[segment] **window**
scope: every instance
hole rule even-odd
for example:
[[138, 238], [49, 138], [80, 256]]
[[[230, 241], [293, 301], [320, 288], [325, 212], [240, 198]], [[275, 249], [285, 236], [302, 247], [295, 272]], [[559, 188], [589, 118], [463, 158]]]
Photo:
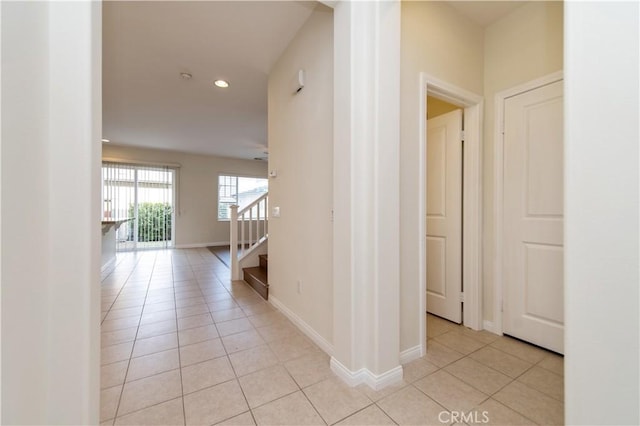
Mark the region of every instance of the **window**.
[[[264, 178], [245, 177], [226, 175], [219, 175], [218, 184], [218, 220], [230, 220], [229, 206], [236, 204], [242, 209], [268, 191], [268, 179]], [[253, 215], [257, 218], [257, 210]]]

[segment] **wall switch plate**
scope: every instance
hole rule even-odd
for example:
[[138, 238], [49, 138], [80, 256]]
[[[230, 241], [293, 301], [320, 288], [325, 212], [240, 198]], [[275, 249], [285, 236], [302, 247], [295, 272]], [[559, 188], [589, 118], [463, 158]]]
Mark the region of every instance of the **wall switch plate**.
[[272, 210], [272, 217], [276, 218], [280, 217], [280, 207], [273, 207]]

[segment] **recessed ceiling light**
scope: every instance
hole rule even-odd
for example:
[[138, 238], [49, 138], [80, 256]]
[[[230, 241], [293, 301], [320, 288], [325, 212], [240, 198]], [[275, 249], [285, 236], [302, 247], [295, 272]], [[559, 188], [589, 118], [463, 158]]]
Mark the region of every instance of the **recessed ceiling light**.
[[227, 88], [229, 87], [229, 83], [227, 81], [219, 79], [214, 82], [214, 85], [221, 88]]
[[107, 143], [111, 141], [108, 139], [103, 138], [101, 141], [104, 143]]

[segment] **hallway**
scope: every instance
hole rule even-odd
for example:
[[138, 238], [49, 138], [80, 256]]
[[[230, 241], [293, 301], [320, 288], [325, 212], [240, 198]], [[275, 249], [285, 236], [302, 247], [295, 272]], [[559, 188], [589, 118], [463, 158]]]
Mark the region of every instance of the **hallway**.
[[[228, 268], [206, 248], [195, 249], [151, 251], [119, 254], [116, 268], [102, 276], [101, 424], [236, 424], [240, 425], [265, 424], [449, 424], [469, 422], [496, 424], [563, 424], [563, 357], [509, 338], [469, 330], [432, 316], [428, 318], [428, 355], [404, 366], [404, 382], [377, 392], [365, 386], [350, 388], [340, 382], [329, 369], [329, 357], [268, 303], [242, 282], [230, 282]], [[454, 417], [460, 412], [469, 413], [464, 419]]]

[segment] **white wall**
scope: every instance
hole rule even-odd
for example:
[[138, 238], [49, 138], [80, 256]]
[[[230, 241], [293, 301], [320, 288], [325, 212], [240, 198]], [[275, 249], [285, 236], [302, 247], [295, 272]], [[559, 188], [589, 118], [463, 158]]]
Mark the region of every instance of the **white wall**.
[[486, 28], [484, 36], [484, 96], [485, 100], [483, 156], [484, 183], [483, 200], [483, 232], [484, 244], [483, 278], [484, 292], [483, 305], [485, 321], [493, 321], [494, 305], [494, 255], [495, 251], [494, 230], [494, 123], [495, 118], [494, 101], [496, 93], [554, 72], [563, 70], [563, 3], [556, 2], [529, 2]]
[[2, 3], [2, 248], [2, 422], [6, 424], [93, 424], [98, 422], [99, 402], [99, 293], [100, 249], [99, 159], [100, 151], [100, 6], [92, 3], [16, 3]]
[[178, 172], [178, 211], [176, 217], [176, 246], [203, 246], [215, 244], [228, 244], [230, 231], [228, 221], [218, 221], [217, 214], [218, 174], [225, 174], [267, 178], [267, 165], [264, 161], [236, 159], [153, 149], [128, 147], [106, 143], [103, 146], [103, 158], [118, 159], [126, 161], [141, 161], [159, 164], [172, 163], [177, 163], [181, 165]]
[[430, 2], [402, 2], [401, 91], [400, 203], [401, 257], [401, 326], [400, 347], [402, 351], [418, 346], [424, 337], [419, 334], [419, 323], [425, 320], [424, 313], [419, 312], [419, 297], [427, 297], [419, 292], [419, 265], [418, 252], [420, 244], [419, 223], [425, 220], [418, 215], [420, 145], [425, 143], [419, 136], [420, 108], [426, 100], [420, 98], [420, 73], [425, 72], [437, 78], [476, 94], [483, 94], [483, 29], [445, 3]]
[[639, 358], [639, 186], [639, 90], [640, 8], [637, 2], [565, 2], [566, 43], [565, 65], [565, 248], [565, 322], [565, 388], [566, 424], [640, 424]]
[[[331, 9], [319, 5], [270, 71], [268, 89], [268, 107], [269, 169], [277, 171], [277, 177], [270, 179], [270, 207], [280, 206], [281, 218], [270, 217], [269, 230], [269, 274], [270, 294], [298, 316], [327, 342], [331, 344], [333, 339], [332, 226], [331, 217], [333, 189], [333, 14]], [[298, 95], [293, 95], [293, 85], [299, 69], [305, 70], [305, 87]], [[297, 292], [297, 281], [302, 281], [302, 292]]]

